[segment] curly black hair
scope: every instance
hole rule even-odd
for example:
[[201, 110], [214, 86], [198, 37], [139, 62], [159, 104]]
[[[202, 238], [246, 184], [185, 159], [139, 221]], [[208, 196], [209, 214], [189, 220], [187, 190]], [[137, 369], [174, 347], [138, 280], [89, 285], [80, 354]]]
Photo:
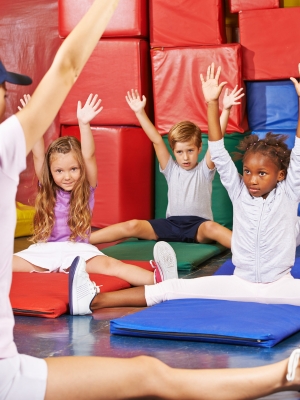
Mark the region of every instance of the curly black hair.
[[234, 159], [244, 161], [247, 155], [251, 153], [255, 154], [260, 153], [265, 156], [269, 157], [274, 164], [280, 169], [278, 170], [284, 170], [286, 176], [290, 160], [290, 155], [291, 151], [285, 142], [289, 136], [281, 134], [275, 134], [271, 132], [268, 132], [264, 139], [260, 139], [256, 134], [250, 135], [246, 137], [241, 141], [237, 147], [238, 150], [242, 151], [242, 153], [236, 152], [234, 154]]

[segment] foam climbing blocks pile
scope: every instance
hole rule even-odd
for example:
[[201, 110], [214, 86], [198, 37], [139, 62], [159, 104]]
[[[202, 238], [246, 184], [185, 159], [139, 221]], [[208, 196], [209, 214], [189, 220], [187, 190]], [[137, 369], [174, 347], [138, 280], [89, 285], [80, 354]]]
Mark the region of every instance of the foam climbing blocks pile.
[[[140, 219], [150, 219], [152, 215], [153, 205], [152, 189], [153, 175], [153, 147], [151, 142], [147, 137], [141, 128], [135, 127], [107, 126], [105, 127], [92, 127], [96, 150], [96, 157], [98, 169], [98, 187], [95, 193], [95, 205], [92, 220], [92, 226], [99, 227], [104, 227], [119, 222], [135, 218]], [[76, 136], [79, 140], [79, 130], [78, 126], [62, 126], [61, 136]]]
[[262, 9], [266, 9], [279, 8], [279, 0], [229, 0], [229, 5], [231, 13], [237, 13], [241, 11], [255, 10]]
[[243, 61], [242, 65], [243, 71], [243, 78], [246, 80], [272, 80], [287, 79], [292, 76], [298, 76], [297, 64], [300, 59], [300, 52], [299, 48], [300, 36], [299, 24], [300, 14], [300, 7], [293, 8], [285, 8], [258, 10], [239, 12], [240, 41], [242, 48]]
[[[102, 36], [103, 37], [147, 37], [148, 31], [147, 0], [128, 0], [124, 1], [120, 1], [111, 19]], [[64, 38], [69, 34], [92, 5], [95, 0], [82, 0], [74, 2], [74, 0], [58, 0], [59, 12], [59, 35]]]
[[188, 47], [196, 45], [226, 43], [225, 26], [223, 15], [223, 0], [184, 0], [174, 0], [170, 1], [162, 0], [150, 0], [150, 8], [149, 12], [150, 22], [150, 41], [151, 47], [172, 47], [183, 46]]
[[134, 113], [129, 107], [125, 99], [128, 90], [132, 89], [138, 89], [140, 93], [144, 94], [148, 100], [146, 107], [147, 114], [151, 116], [151, 89], [149, 51], [149, 45], [146, 40], [131, 38], [124, 38], [118, 39], [116, 38], [112, 40], [108, 39], [104, 39], [99, 42], [75, 84], [66, 99], [60, 111], [60, 124], [75, 125], [78, 123], [76, 115], [77, 105], [78, 100], [85, 102], [90, 93], [99, 94], [99, 98], [103, 99], [102, 104], [104, 108], [92, 121], [92, 125], [128, 125], [139, 126], [139, 123]]
[[[213, 60], [216, 66], [222, 66], [221, 79], [219, 80], [228, 82], [227, 87], [232, 90], [236, 85], [243, 87], [241, 67], [241, 48], [239, 44], [226, 44], [228, 45], [210, 46], [198, 46], [186, 48], [175, 48], [151, 49], [151, 55], [153, 79], [153, 90], [155, 118], [155, 124], [160, 134], [166, 134], [175, 123], [181, 120], [190, 120], [197, 124], [203, 132], [207, 132], [207, 110], [202, 91], [200, 77], [200, 72], [206, 76], [206, 68]], [[245, 99], [241, 98], [241, 104], [232, 108], [226, 132], [245, 132], [248, 128], [247, 119], [245, 113]], [[224, 94], [224, 90], [219, 100], [221, 105]]]

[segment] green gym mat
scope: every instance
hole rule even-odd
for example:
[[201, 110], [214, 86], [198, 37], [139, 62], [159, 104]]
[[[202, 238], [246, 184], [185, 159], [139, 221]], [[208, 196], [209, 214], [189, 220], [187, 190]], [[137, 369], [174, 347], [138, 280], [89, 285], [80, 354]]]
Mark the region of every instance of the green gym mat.
[[[172, 246], [177, 256], [178, 270], [188, 271], [214, 256], [219, 254], [225, 250], [225, 248], [219, 244], [201, 244], [193, 243], [172, 242], [168, 243]], [[145, 261], [153, 259], [153, 248], [156, 242], [152, 241], [133, 239], [129, 240], [107, 248], [101, 249], [102, 252], [108, 256], [118, 259], [125, 260], [134, 260]]]

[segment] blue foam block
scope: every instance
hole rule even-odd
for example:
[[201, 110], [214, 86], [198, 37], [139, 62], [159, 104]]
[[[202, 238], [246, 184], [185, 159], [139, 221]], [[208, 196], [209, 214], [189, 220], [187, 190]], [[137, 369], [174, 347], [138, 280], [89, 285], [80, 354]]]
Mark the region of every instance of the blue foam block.
[[[231, 259], [229, 259], [213, 274], [216, 275], [232, 275], [234, 271], [235, 267], [233, 264]], [[291, 275], [296, 279], [300, 279], [300, 246], [298, 246], [296, 252], [295, 264], [294, 265], [291, 270]]]
[[251, 346], [258, 347], [271, 347], [300, 330], [300, 307], [283, 304], [264, 304], [249, 302], [244, 302], [204, 299], [184, 299], [180, 300], [172, 300], [150, 307], [131, 315], [112, 320], [110, 324], [110, 332], [113, 334], [140, 337], [208, 342]]
[[251, 130], [261, 130], [266, 129], [267, 131], [280, 130], [296, 130], [298, 118], [298, 97], [295, 90], [294, 85], [290, 80], [285, 80], [281, 81], [264, 81], [246, 82], [247, 110], [249, 126]]

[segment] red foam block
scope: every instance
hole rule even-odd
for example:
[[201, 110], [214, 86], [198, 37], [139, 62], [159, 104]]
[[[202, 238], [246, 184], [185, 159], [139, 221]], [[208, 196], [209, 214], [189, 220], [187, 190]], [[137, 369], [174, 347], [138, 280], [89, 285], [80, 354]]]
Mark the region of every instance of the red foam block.
[[[53, 273], [51, 274], [14, 272], [10, 294], [10, 299], [14, 314], [19, 315], [32, 316], [48, 318], [55, 318], [68, 312], [69, 308], [68, 303], [68, 275], [63, 273]], [[101, 286], [101, 292], [108, 292], [124, 289], [130, 287], [129, 283], [119, 278], [100, 274], [90, 274], [90, 279]], [[132, 264], [148, 270], [153, 270], [148, 261], [130, 261], [126, 260], [125, 263]]]
[[125, 99], [128, 90], [132, 89], [137, 89], [148, 98], [146, 109], [151, 118], [151, 76], [149, 54], [149, 45], [145, 40], [135, 39], [104, 39], [99, 42], [75, 84], [71, 90], [60, 111], [60, 120], [61, 124], [74, 125], [78, 123], [76, 116], [77, 104], [78, 100], [85, 102], [90, 93], [97, 93], [102, 100], [103, 110], [93, 121], [93, 125], [130, 125], [139, 126], [139, 123], [134, 113], [129, 107]]
[[150, 41], [151, 47], [165, 47], [188, 46], [207, 44], [217, 44], [226, 43], [225, 25], [224, 22], [225, 18], [223, 14], [223, 0], [184, 0], [150, 0]]
[[[96, 227], [104, 227], [116, 223], [132, 219], [150, 219], [153, 215], [153, 164], [154, 160], [153, 153], [153, 145], [141, 128], [131, 127], [92, 127], [96, 148], [96, 155], [98, 170], [98, 187], [95, 193], [95, 203], [92, 221], [92, 225]], [[79, 130], [78, 126], [62, 126], [61, 136], [71, 135], [79, 138]]]
[[[228, 81], [227, 87], [232, 90], [235, 86], [242, 87], [243, 85], [241, 69], [241, 48], [239, 44], [227, 44], [227, 45], [181, 48], [151, 49], [153, 80], [155, 120], [156, 127], [161, 134], [166, 134], [175, 123], [185, 120], [189, 120], [199, 125], [203, 132], [207, 132], [207, 110], [202, 91], [200, 77], [200, 72], [206, 76], [207, 67], [213, 62], [218, 66], [222, 67], [220, 81]], [[232, 107], [228, 125], [226, 132], [243, 132], [248, 129], [247, 120], [245, 116], [245, 97], [243, 97], [240, 105]], [[224, 90], [220, 98], [220, 107], [222, 104]]]
[[[147, 37], [148, 35], [147, 0], [125, 0], [120, 1], [111, 19], [102, 36], [105, 37]], [[70, 0], [59, 0], [58, 4], [59, 8], [59, 35], [65, 39], [71, 31], [77, 24], [90, 7], [95, 0], [82, 0], [78, 1]]]
[[265, 9], [279, 8], [279, 0], [229, 0], [229, 5], [231, 14], [232, 13], [236, 13], [242, 11], [252, 10]]
[[285, 8], [239, 12], [240, 42], [242, 46], [243, 68], [243, 78], [246, 80], [270, 80], [287, 79], [292, 76], [298, 77], [298, 65], [300, 58], [300, 49], [299, 45], [300, 39], [300, 31], [299, 27], [300, 13], [300, 7], [294, 7], [290, 8]]

